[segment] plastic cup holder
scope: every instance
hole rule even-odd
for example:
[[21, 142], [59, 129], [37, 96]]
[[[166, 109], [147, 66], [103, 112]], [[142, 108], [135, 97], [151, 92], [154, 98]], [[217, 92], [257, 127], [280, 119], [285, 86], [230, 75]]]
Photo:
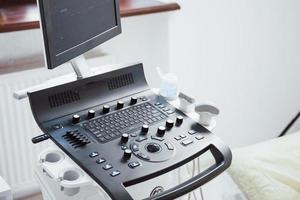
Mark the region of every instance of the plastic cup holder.
[[79, 172], [75, 170], [67, 170], [69, 171], [65, 171], [63, 175], [62, 180], [71, 181], [75, 181], [79, 179], [81, 175], [80, 173], [79, 175]]
[[62, 152], [58, 151], [49, 151], [51, 152], [47, 152], [41, 156], [40, 161], [41, 159], [41, 162], [45, 163], [54, 164], [58, 163], [64, 160], [65, 158], [64, 154]]
[[74, 168], [72, 169], [68, 169], [62, 172], [61, 173], [60, 180], [65, 183], [62, 183], [63, 187], [61, 187], [61, 190], [65, 192], [63, 193], [68, 196], [73, 196], [79, 193], [80, 189], [81, 188], [77, 186], [78, 182], [83, 176], [83, 174], [81, 170]]

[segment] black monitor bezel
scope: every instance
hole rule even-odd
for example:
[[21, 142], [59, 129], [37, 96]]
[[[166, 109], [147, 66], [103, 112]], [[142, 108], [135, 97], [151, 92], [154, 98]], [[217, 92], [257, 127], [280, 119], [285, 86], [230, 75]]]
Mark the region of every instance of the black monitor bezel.
[[[117, 25], [111, 29], [99, 35], [94, 38], [83, 43], [78, 46], [68, 50], [58, 55], [56, 55], [53, 45], [52, 38], [48, 36], [51, 34], [51, 20], [47, 15], [50, 10], [47, 6], [50, 6], [46, 3], [50, 0], [38, 0], [38, 2], [40, 13], [40, 22], [42, 30], [43, 35], [46, 64], [49, 69], [53, 69], [75, 58], [92, 49], [110, 39], [121, 33], [121, 26], [120, 13], [119, 0], [114, 0], [115, 4], [115, 8], [116, 18]], [[92, 21], [88, 23], [93, 23]]]

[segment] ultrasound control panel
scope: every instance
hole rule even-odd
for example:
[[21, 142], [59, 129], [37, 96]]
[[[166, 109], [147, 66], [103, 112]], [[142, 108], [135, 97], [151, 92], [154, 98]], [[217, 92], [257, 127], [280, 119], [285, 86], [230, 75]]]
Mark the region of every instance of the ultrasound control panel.
[[35, 92], [29, 94], [30, 101], [33, 113], [37, 122], [43, 131], [109, 194], [112, 199], [133, 199], [127, 191], [126, 187], [151, 179], [177, 168], [206, 152], [210, 150], [215, 159], [216, 164], [186, 182], [150, 198], [153, 199], [174, 199], [201, 186], [224, 171], [231, 164], [231, 153], [229, 148], [216, 136], [168, 103], [164, 98], [153, 93], [149, 88], [145, 79], [142, 63], [131, 66], [74, 82]]

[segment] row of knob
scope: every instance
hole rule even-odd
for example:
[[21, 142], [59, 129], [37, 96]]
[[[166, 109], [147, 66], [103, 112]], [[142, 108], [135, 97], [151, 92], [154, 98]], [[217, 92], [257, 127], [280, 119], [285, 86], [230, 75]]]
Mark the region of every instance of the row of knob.
[[[166, 131], [166, 129], [171, 129], [174, 125], [174, 121], [170, 119], [168, 119], [165, 126], [159, 126], [157, 130], [157, 136], [162, 137], [163, 137]], [[127, 143], [129, 139], [129, 134], [125, 134], [127, 133], [123, 134], [122, 133], [121, 142], [122, 144]], [[180, 126], [181, 125], [183, 121], [183, 117], [181, 116], [177, 116], [176, 121], [176, 126]], [[149, 130], [149, 126], [147, 125], [143, 125], [141, 129], [141, 131], [143, 134], [147, 134]]]
[[[74, 115], [73, 115], [72, 119], [72, 123], [75, 124], [79, 123], [80, 121], [80, 116], [76, 114]], [[87, 116], [88, 119], [91, 119], [95, 117], [96, 111], [94, 110], [89, 110]], [[110, 112], [110, 106], [108, 105], [104, 105], [102, 111], [103, 114], [106, 114]], [[118, 101], [117, 104], [116, 108], [118, 109], [118, 110], [123, 108], [125, 103], [122, 101]], [[130, 104], [131, 105], [135, 105], [137, 103], [138, 99], [137, 97], [131, 97]]]

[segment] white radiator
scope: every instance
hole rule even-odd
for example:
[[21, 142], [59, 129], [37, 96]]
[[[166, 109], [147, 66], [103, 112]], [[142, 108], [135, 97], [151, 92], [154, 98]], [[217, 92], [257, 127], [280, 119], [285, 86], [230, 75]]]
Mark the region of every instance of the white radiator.
[[15, 197], [38, 190], [38, 186], [34, 179], [33, 172], [37, 159], [37, 154], [48, 145], [50, 141], [44, 142], [40, 144], [34, 145], [31, 142], [31, 138], [40, 134], [41, 132], [34, 120], [29, 103], [28, 98], [20, 101], [13, 98], [13, 92], [22, 89], [44, 82], [46, 80], [66, 73], [66, 71], [70, 71], [70, 67], [49, 72], [49, 70], [43, 69], [37, 69], [4, 75], [0, 75], [0, 160], [0, 174], [8, 183], [12, 187]]

